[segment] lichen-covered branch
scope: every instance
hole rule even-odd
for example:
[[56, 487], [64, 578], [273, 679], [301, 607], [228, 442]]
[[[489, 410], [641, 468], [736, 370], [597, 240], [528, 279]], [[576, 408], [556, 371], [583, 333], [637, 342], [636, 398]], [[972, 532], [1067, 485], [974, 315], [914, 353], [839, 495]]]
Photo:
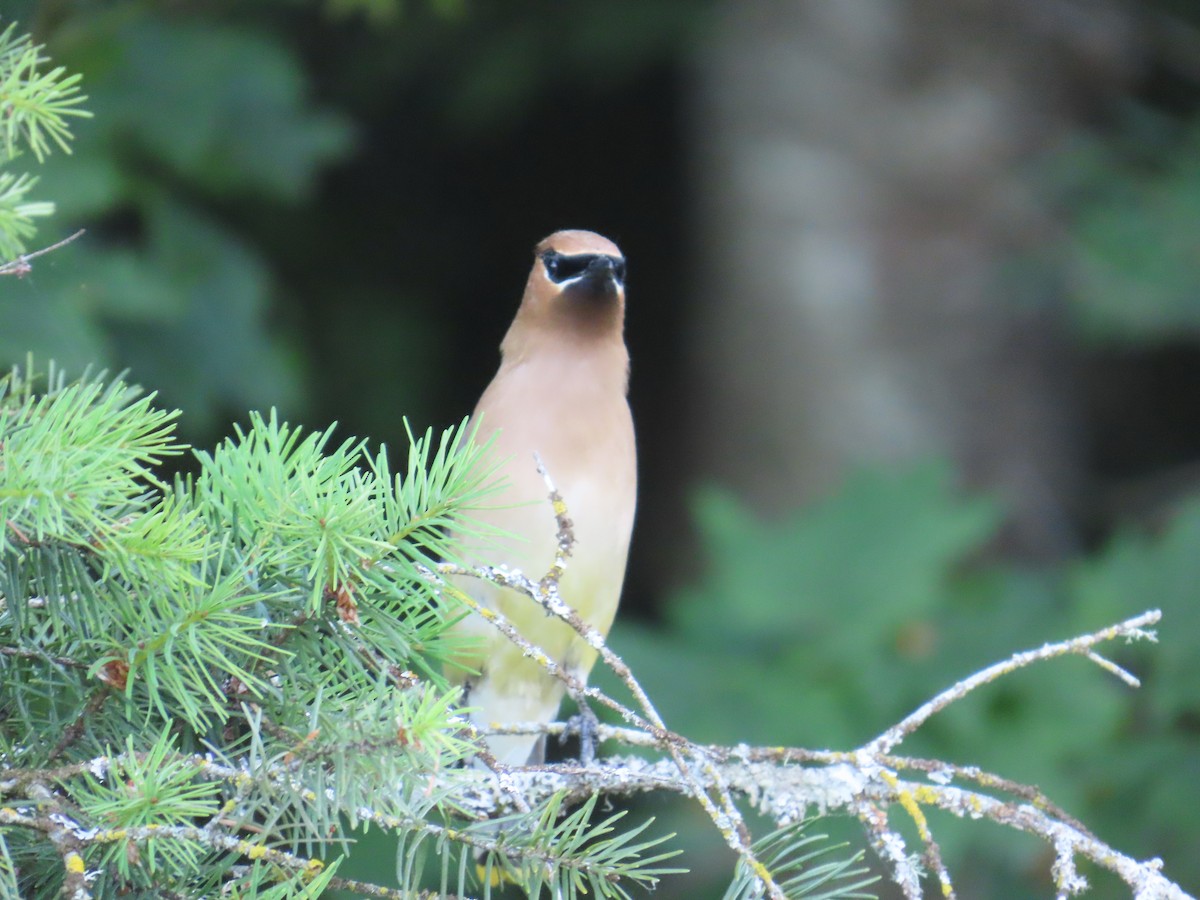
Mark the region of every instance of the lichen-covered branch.
[[874, 753], [888, 753], [932, 716], [982, 685], [992, 682], [1005, 675], [1034, 663], [1066, 655], [1082, 655], [1119, 677], [1132, 687], [1138, 687], [1140, 683], [1133, 675], [1096, 653], [1093, 648], [1098, 644], [1117, 639], [1157, 641], [1156, 633], [1145, 629], [1161, 620], [1161, 611], [1151, 610], [1125, 621], [1089, 634], [1015, 654], [1007, 660], [994, 664], [959, 682], [925, 703], [904, 719], [870, 742], [864, 749]]
[[[1162, 618], [1155, 609], [1095, 632], [1016, 654], [954, 684], [858, 750], [844, 752], [812, 751], [795, 748], [703, 747], [668, 729], [629, 668], [557, 593], [558, 580], [567, 565], [574, 538], [566, 507], [539, 459], [558, 528], [558, 554], [549, 573], [538, 582], [507, 569], [440, 566], [437, 575], [470, 575], [523, 594], [574, 628], [628, 688], [639, 709], [632, 709], [573, 678], [494, 610], [483, 608], [470, 597], [459, 597], [577, 695], [615, 710], [629, 727], [601, 726], [599, 736], [632, 746], [657, 748], [670, 758], [659, 763], [620, 759], [587, 766], [547, 766], [507, 771], [508, 781], [529, 801], [542, 790], [569, 790], [577, 796], [670, 789], [699, 800], [731, 846], [757, 872], [761, 867], [750, 851], [751, 839], [733, 796], [740, 796], [781, 825], [840, 809], [860, 819], [873, 845], [907, 898], [920, 900], [922, 870], [888, 817], [895, 806], [914, 824], [923, 845], [924, 868], [937, 879], [942, 896], [955, 897], [952, 878], [923, 810], [933, 806], [963, 817], [984, 818], [1038, 836], [1055, 848], [1054, 878], [1060, 898], [1083, 891], [1088, 884], [1075, 868], [1075, 857], [1083, 857], [1121, 876], [1139, 900], [1189, 896], [1162, 875], [1160, 861], [1138, 862], [1110, 848], [1033, 788], [970, 767], [894, 756], [891, 751], [932, 716], [982, 686], [1022, 667], [1061, 656], [1081, 654], [1136, 688], [1138, 679], [1095, 651], [1098, 644], [1117, 639], [1156, 640], [1150, 628]], [[495, 733], [537, 732], [562, 735], [568, 727], [560, 724], [511, 723]], [[780, 896], [767, 870], [760, 869], [768, 897]], [[497, 793], [481, 814], [489, 814], [508, 805]], [[898, 776], [899, 771], [924, 772], [928, 781], [909, 781]], [[972, 789], [954, 785], [953, 780], [972, 782]]]
[[545, 482], [556, 525], [556, 555], [549, 571], [536, 583], [519, 572], [493, 568], [471, 569], [448, 565], [439, 566], [438, 575], [458, 574], [482, 578], [523, 594], [572, 627], [598, 653], [602, 661], [615, 673], [632, 695], [641, 711], [639, 715], [579, 681], [542, 650], [529, 642], [496, 611], [483, 606], [457, 590], [455, 595], [521, 647], [524, 655], [538, 662], [548, 673], [562, 681], [574, 698], [594, 699], [616, 710], [629, 722], [642, 724], [656, 735], [658, 747], [670, 755], [691, 796], [700, 803], [728, 845], [761, 881], [766, 895], [774, 900], [785, 900], [784, 892], [775, 882], [771, 872], [755, 857], [750, 832], [728, 788], [721, 781], [719, 771], [702, 747], [668, 731], [650, 699], [626, 663], [607, 646], [604, 635], [585, 621], [558, 593], [558, 583], [569, 562], [575, 538], [567, 506], [540, 457], [534, 460]]

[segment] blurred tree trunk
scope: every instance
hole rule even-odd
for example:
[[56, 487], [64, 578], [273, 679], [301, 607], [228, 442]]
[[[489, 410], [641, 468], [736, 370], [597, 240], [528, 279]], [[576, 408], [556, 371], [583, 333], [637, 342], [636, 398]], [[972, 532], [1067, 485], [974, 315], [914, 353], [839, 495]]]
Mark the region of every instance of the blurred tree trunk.
[[712, 37], [697, 57], [698, 91], [692, 118], [699, 196], [700, 326], [691, 334], [693, 377], [701, 398], [690, 421], [701, 467], [745, 492], [766, 511], [784, 509], [826, 490], [848, 465], [939, 452], [953, 457], [972, 485], [993, 490], [1011, 510], [1011, 545], [1034, 556], [1058, 555], [1073, 544], [1070, 510], [1079, 485], [1081, 442], [1072, 394], [1073, 369], [1051, 302], [1010, 295], [1001, 283], [1005, 261], [1055, 235], [1053, 218], [1026, 165], [1063, 138], [1086, 103], [1120, 79], [1127, 33], [1118, 7], [1062, 0], [1003, 3], [948, 0], [726, 0]]

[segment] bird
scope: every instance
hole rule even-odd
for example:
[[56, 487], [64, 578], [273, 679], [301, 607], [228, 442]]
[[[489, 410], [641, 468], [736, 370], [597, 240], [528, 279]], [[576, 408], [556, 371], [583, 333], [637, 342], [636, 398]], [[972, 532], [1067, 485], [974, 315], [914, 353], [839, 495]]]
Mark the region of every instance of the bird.
[[[502, 342], [500, 367], [477, 403], [470, 421], [478, 443], [492, 438], [504, 486], [470, 517], [497, 538], [462, 551], [468, 565], [506, 565], [537, 581], [553, 567], [558, 541], [555, 513], [536, 460], [540, 459], [565, 504], [575, 538], [570, 557], [558, 584], [560, 597], [591, 626], [607, 635], [616, 613], [624, 579], [636, 507], [637, 477], [635, 434], [628, 400], [629, 356], [624, 337], [626, 261], [615, 242], [586, 230], [561, 230], [538, 242], [520, 305]], [[566, 686], [477, 613], [469, 613], [453, 627], [462, 644], [447, 672], [448, 679], [462, 688], [462, 702], [475, 726], [554, 721]], [[583, 683], [598, 656], [576, 631], [526, 596], [479, 579], [461, 579], [455, 583], [482, 606], [500, 612], [520, 634]], [[488, 749], [497, 762], [510, 767], [544, 762], [545, 734], [487, 736]]]

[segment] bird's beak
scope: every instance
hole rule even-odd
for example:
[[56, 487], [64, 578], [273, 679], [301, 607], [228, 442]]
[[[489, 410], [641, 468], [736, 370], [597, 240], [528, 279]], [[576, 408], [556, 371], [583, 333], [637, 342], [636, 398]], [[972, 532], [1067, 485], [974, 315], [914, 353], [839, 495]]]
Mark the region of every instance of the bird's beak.
[[613, 260], [607, 256], [597, 255], [590, 261], [584, 274], [572, 287], [572, 292], [583, 294], [594, 297], [605, 297], [615, 295], [621, 286], [621, 280], [618, 274]]

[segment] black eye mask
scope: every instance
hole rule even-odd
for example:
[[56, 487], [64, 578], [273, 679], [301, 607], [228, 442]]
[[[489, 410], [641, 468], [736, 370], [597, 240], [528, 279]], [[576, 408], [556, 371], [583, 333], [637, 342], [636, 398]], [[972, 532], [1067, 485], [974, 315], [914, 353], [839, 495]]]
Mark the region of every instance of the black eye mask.
[[567, 255], [548, 249], [541, 256], [548, 278], [555, 283], [562, 283], [583, 275], [596, 260], [605, 259], [611, 263], [612, 271], [619, 283], [623, 284], [625, 278], [626, 266], [624, 259], [614, 256], [599, 254], [579, 254]]

